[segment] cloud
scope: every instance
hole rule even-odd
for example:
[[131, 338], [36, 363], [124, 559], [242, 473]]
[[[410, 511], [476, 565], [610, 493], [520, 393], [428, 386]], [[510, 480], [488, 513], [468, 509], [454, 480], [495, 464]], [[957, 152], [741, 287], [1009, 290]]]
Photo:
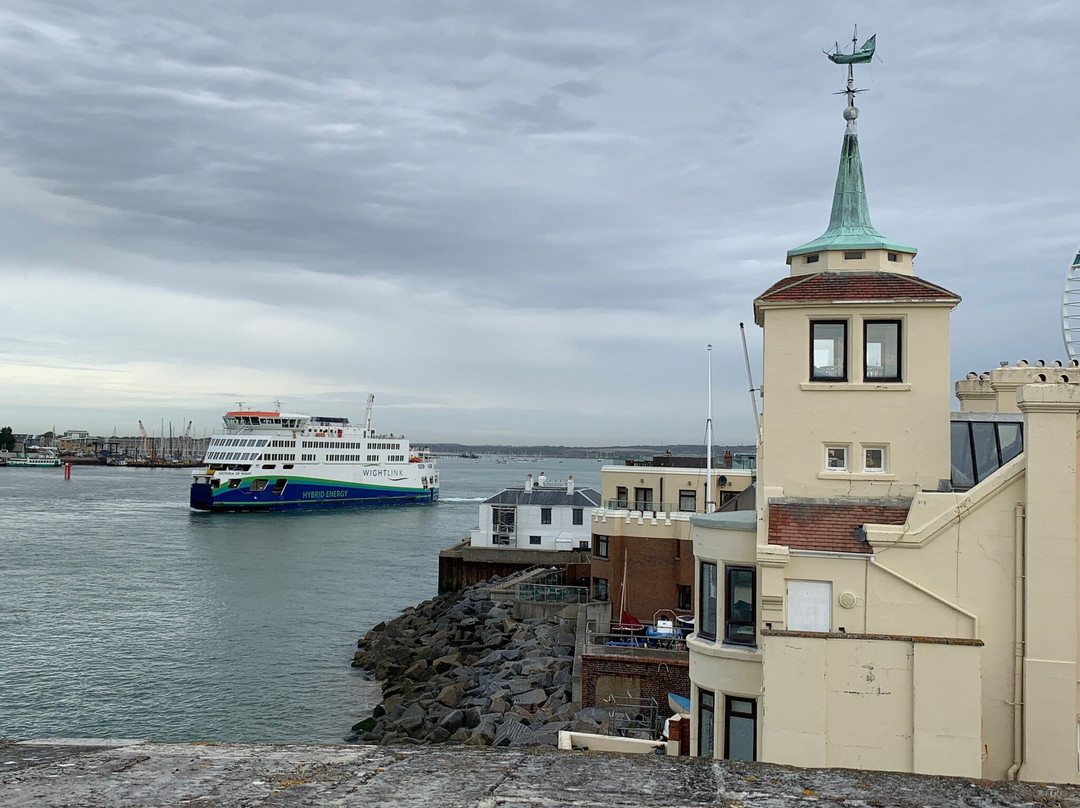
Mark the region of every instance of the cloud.
[[[704, 416], [703, 346], [712, 341], [718, 380], [717, 436], [746, 442], [752, 434], [737, 323], [752, 320], [752, 298], [787, 272], [784, 252], [825, 230], [840, 143], [843, 73], [819, 53], [851, 28], [847, 16], [789, 2], [764, 10], [730, 4], [440, 4], [428, 2], [225, 5], [206, 2], [109, 8], [80, 0], [57, 6], [18, 0], [0, 12], [0, 190], [0, 285], [9, 301], [0, 348], [0, 416], [25, 432], [55, 425], [109, 431], [116, 423], [157, 422], [170, 407], [213, 423], [234, 400], [341, 406], [359, 418], [366, 390], [376, 391], [385, 427], [464, 441], [502, 433], [524, 442], [697, 441]], [[860, 72], [860, 135], [874, 225], [892, 239], [919, 246], [918, 272], [962, 295], [952, 345], [955, 368], [985, 369], [1006, 358], [1061, 355], [1058, 315], [1061, 283], [1076, 243], [1078, 109], [1071, 99], [1077, 11], [1065, 3], [1018, 9], [1003, 2], [914, 10], [874, 1], [861, 8], [860, 31], [878, 32], [880, 60]]]

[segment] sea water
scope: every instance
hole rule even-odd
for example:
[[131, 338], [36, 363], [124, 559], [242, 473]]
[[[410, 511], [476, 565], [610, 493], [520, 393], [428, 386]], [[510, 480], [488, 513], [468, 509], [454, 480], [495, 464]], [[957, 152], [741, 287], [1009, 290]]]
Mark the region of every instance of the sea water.
[[188, 741], [338, 742], [379, 700], [378, 685], [350, 666], [357, 639], [377, 623], [437, 593], [437, 552], [463, 539], [477, 525], [479, 501], [510, 485], [521, 485], [527, 473], [563, 480], [573, 473], [576, 487], [599, 487], [601, 464], [594, 460], [552, 459], [500, 463], [488, 456], [478, 460], [451, 458], [440, 461], [441, 501], [433, 505], [253, 514], [196, 513], [187, 508], [189, 470], [77, 466], [67, 482], [60, 468], [0, 468], [0, 738], [95, 737]]

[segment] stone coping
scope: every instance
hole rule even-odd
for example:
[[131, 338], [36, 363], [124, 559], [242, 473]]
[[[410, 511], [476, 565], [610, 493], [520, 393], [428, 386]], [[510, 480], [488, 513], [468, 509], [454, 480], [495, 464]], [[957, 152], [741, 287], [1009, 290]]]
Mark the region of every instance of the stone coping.
[[613, 660], [640, 663], [670, 664], [680, 666], [689, 666], [689, 652], [685, 650], [673, 650], [654, 648], [614, 647], [594, 645], [586, 645], [581, 659], [602, 660]]
[[826, 639], [890, 641], [977, 647], [984, 647], [984, 642], [978, 639], [886, 634], [839, 632], [822, 632], [764, 629], [759, 633], [763, 636], [792, 637]]
[[1080, 804], [1080, 787], [980, 781], [965, 778], [835, 769], [811, 769], [695, 758], [529, 749], [502, 750], [439, 746], [388, 747], [292, 744], [100, 743], [0, 740], [0, 807], [22, 808], [77, 805], [83, 808], [143, 808], [184, 805], [212, 808], [280, 805], [451, 808], [554, 806], [633, 808], [670, 808], [741, 805], [747, 808], [783, 808], [794, 805], [814, 805], [941, 808]]
[[696, 514], [691, 516], [690, 521], [693, 526], [717, 529], [748, 531], [757, 531], [757, 510], [744, 510], [742, 511], [722, 511], [705, 514]]

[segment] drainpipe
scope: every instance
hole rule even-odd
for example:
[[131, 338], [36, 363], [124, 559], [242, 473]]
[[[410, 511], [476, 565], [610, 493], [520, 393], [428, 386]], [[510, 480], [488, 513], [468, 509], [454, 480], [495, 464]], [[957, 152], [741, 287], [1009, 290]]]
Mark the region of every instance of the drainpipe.
[[1013, 711], [1013, 729], [1014, 761], [1006, 776], [1007, 780], [1018, 780], [1023, 761], [1023, 665], [1025, 650], [1024, 610], [1025, 606], [1025, 569], [1024, 565], [1025, 533], [1025, 516], [1023, 503], [1017, 503], [1015, 511], [1015, 601], [1014, 656]]

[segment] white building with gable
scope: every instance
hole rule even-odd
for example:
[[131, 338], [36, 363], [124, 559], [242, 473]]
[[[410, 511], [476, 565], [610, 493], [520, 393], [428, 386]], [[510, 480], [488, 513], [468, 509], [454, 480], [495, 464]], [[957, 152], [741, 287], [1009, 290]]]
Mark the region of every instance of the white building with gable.
[[591, 526], [587, 514], [601, 506], [601, 494], [592, 488], [575, 488], [572, 475], [563, 483], [550, 486], [542, 471], [535, 482], [531, 474], [527, 475], [524, 486], [507, 488], [481, 503], [479, 509], [479, 526], [471, 532], [470, 545], [475, 548], [507, 548], [541, 550], [588, 550], [591, 545]]

